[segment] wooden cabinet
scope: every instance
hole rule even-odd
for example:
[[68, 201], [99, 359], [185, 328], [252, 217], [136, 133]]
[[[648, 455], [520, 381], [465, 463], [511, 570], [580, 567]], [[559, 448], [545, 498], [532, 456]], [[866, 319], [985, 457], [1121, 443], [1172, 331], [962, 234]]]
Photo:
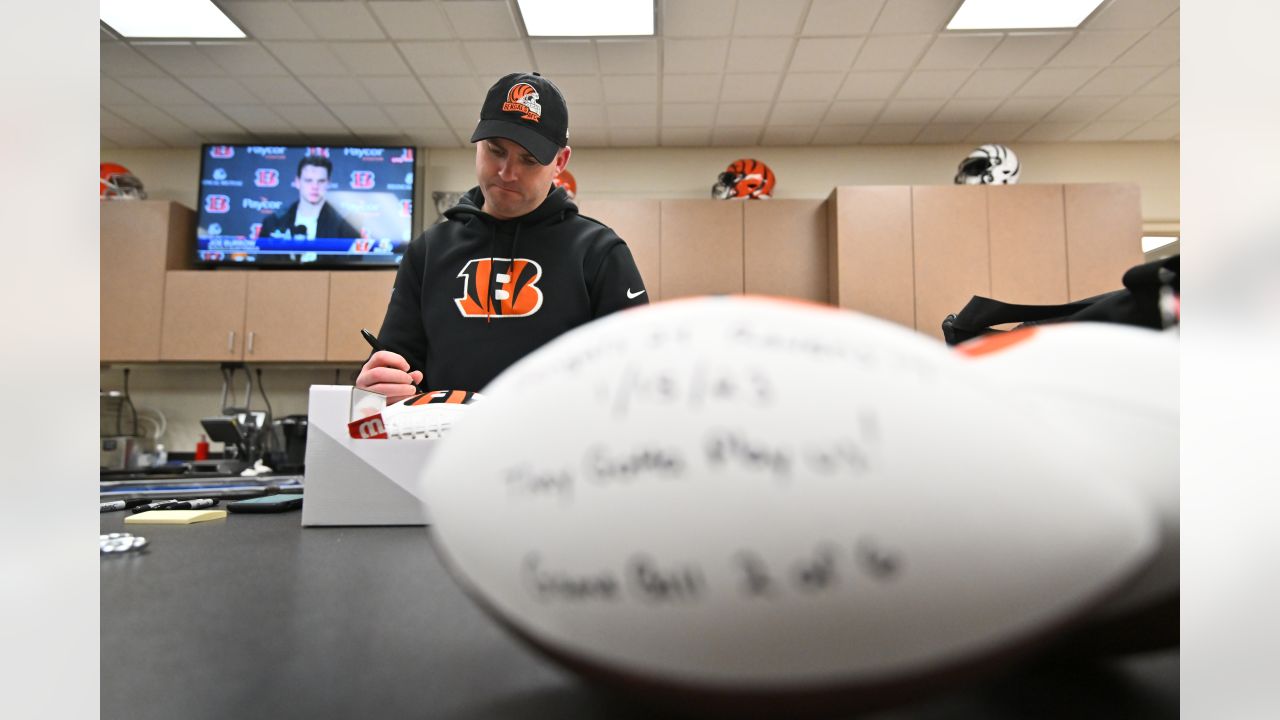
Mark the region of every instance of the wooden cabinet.
[[826, 202], [819, 200], [801, 200], [775, 199], [766, 201], [747, 201], [743, 203], [744, 289], [745, 293], [786, 297], [824, 303], [828, 302], [830, 297], [827, 280], [827, 250], [828, 240]]
[[244, 328], [245, 336], [244, 361], [326, 361], [327, 336], [331, 272], [281, 270], [281, 271], [250, 271], [247, 281]]
[[742, 294], [744, 288], [743, 203], [734, 201], [698, 200], [663, 200], [661, 205], [660, 272], [663, 299], [708, 294]]
[[909, 327], [915, 327], [915, 289], [911, 207], [912, 199], [910, 186], [890, 187], [840, 187], [833, 192], [827, 203], [829, 242], [829, 272], [830, 301], [839, 307], [858, 311]]
[[1143, 262], [1141, 239], [1140, 191], [1136, 184], [1109, 183], [1105, 184], [1075, 184], [1065, 186], [1066, 233], [1066, 259], [1070, 300], [1078, 300], [1122, 288], [1121, 278], [1124, 270]]
[[581, 213], [599, 221], [613, 229], [627, 244], [643, 280], [651, 303], [662, 299], [660, 232], [660, 200], [593, 200], [579, 203]]
[[327, 328], [327, 338], [325, 360], [333, 362], [364, 362], [372, 351], [360, 334], [360, 329], [365, 328], [377, 335], [385, 316], [396, 274], [395, 270], [383, 271], [335, 272], [330, 274]]
[[195, 212], [172, 201], [112, 201], [100, 203], [100, 361], [105, 362], [128, 362], [160, 360], [162, 319], [165, 300], [165, 277], [168, 270], [189, 267], [191, 260], [187, 255], [195, 230]]
[[990, 258], [988, 242], [988, 217], [985, 186], [918, 186], [912, 188], [912, 208], [915, 304], [915, 329], [942, 338], [941, 323], [948, 314], [958, 312], [974, 294], [990, 296]]
[[170, 271], [166, 276], [160, 359], [176, 361], [238, 361], [243, 358], [247, 271]]

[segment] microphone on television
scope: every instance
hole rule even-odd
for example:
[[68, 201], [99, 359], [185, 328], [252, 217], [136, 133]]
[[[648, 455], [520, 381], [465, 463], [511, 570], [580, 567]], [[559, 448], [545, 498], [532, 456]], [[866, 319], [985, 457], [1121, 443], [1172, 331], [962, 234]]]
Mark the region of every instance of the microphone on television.
[[308, 233], [306, 225], [297, 224], [291, 228], [291, 232], [294, 239], [307, 239]]

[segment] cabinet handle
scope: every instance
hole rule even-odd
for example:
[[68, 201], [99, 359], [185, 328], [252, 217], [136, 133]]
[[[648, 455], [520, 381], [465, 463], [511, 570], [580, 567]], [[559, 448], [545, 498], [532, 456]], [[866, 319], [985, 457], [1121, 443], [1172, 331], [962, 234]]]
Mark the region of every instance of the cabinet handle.
[[250, 330], [248, 336], [247, 353], [252, 354], [253, 352], [255, 332]]
[[234, 347], [235, 331], [233, 330], [229, 332], [228, 336], [227, 351], [229, 353], [233, 352]]

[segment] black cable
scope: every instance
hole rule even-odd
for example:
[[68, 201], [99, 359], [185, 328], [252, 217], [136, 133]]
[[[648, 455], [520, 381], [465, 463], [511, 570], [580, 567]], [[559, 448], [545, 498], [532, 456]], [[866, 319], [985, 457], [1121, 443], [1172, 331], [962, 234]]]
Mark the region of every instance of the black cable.
[[262, 453], [264, 457], [273, 444], [274, 439], [271, 430], [271, 425], [273, 417], [273, 411], [262, 381], [262, 368], [255, 368], [258, 382], [258, 388], [266, 406], [267, 413], [265, 419], [264, 425], [259, 431], [264, 438], [262, 446]]
[[266, 406], [267, 410], [267, 416], [269, 419], [273, 417], [273, 411], [269, 400], [265, 392], [265, 389], [262, 382], [262, 368], [256, 368], [258, 384], [258, 388]]
[[[136, 408], [133, 404], [129, 390], [129, 380], [130, 368], [124, 367], [124, 383], [123, 387], [124, 399], [127, 403], [131, 412], [132, 422], [132, 429], [130, 436], [139, 436]], [[118, 423], [117, 428], [119, 431]]]

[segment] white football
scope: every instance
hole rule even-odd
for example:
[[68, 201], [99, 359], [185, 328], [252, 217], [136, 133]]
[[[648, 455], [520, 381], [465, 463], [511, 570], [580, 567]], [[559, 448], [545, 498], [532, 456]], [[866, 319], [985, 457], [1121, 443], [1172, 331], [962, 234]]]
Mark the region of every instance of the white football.
[[472, 408], [425, 467], [419, 491], [434, 521], [432, 540], [460, 583], [505, 626], [552, 657], [587, 675], [673, 698], [732, 709], [793, 708], [809, 700], [855, 706], [936, 686], [939, 680], [999, 665], [1084, 617], [1132, 579], [1155, 549], [1153, 518], [1131, 487], [1096, 476], [1086, 458], [1055, 443], [1045, 443], [1019, 404], [1002, 400], [997, 383], [938, 341], [874, 318], [820, 306], [747, 297], [717, 297], [667, 302], [619, 313], [574, 330], [514, 365], [483, 390], [488, 400]]

